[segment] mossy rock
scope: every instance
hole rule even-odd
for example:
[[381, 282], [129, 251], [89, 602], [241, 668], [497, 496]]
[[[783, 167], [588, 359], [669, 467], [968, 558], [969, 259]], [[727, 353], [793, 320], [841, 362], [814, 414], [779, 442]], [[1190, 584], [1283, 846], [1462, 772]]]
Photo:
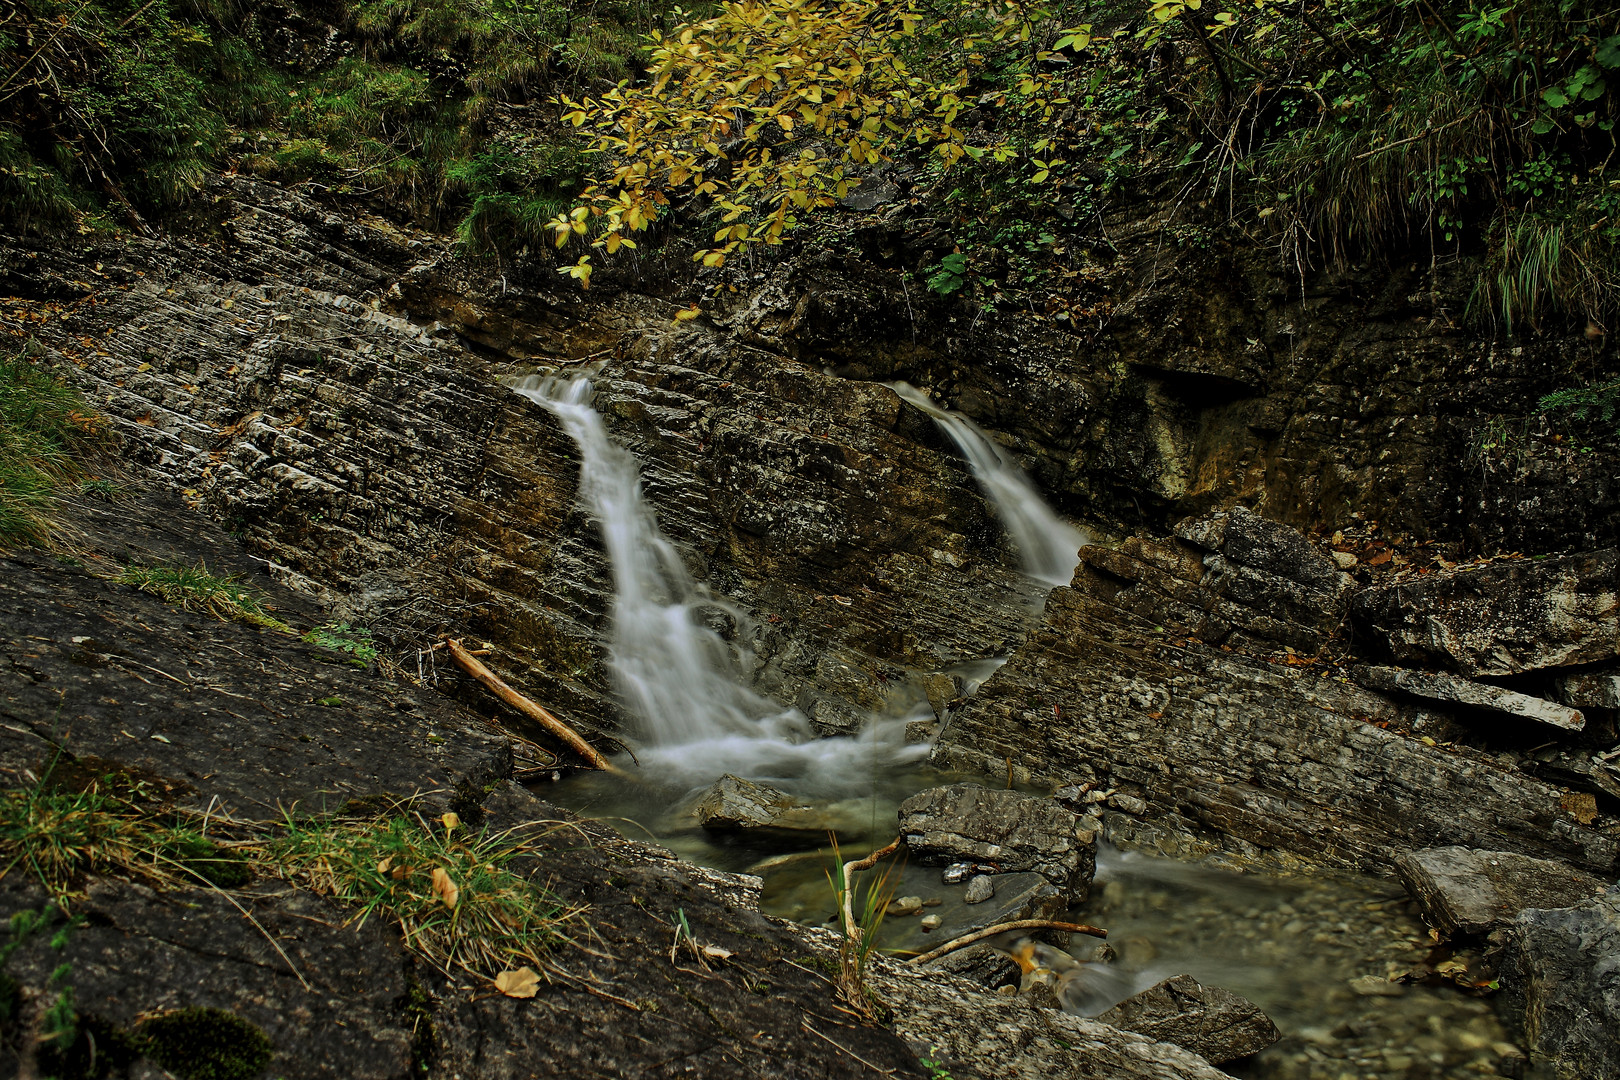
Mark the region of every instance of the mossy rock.
[[225, 1010], [198, 1007], [172, 1011], [142, 1021], [135, 1030], [147, 1057], [182, 1080], [251, 1080], [267, 1067], [273, 1057], [273, 1047], [268, 1037], [255, 1025]]

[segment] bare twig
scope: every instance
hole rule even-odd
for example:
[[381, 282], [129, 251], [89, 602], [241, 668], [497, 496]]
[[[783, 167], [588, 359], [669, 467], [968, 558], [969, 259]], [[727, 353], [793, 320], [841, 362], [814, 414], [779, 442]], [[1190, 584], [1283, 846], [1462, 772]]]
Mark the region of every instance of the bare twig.
[[447, 639], [444, 643], [453, 661], [469, 675], [492, 691], [500, 699], [539, 724], [566, 744], [596, 769], [622, 775], [623, 771], [612, 764], [570, 727], [547, 710], [511, 688], [455, 639]]
[[918, 956], [905, 960], [906, 964], [914, 966], [924, 964], [970, 944], [1004, 932], [1016, 930], [1053, 930], [1084, 934], [1105, 939], [1108, 931], [1088, 925], [1041, 919], [1024, 919], [1002, 923], [965, 935]]

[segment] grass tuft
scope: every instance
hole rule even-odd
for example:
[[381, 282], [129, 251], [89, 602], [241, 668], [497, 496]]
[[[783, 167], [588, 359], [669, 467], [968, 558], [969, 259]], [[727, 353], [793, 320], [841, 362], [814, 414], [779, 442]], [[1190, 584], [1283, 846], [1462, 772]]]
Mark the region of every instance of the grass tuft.
[[195, 567], [173, 566], [127, 567], [112, 579], [116, 582], [132, 586], [188, 610], [208, 613], [225, 620], [242, 622], [291, 634], [291, 627], [267, 612], [261, 600], [234, 576], [220, 577], [210, 573], [204, 564], [200, 563]]
[[77, 390], [33, 362], [30, 348], [17, 355], [0, 359], [0, 546], [46, 543], [60, 529], [59, 496], [63, 488], [83, 476], [82, 458], [90, 452], [102, 430], [101, 421], [90, 411]]
[[421, 817], [304, 823], [286, 819], [284, 835], [267, 846], [264, 858], [285, 878], [358, 907], [357, 922], [378, 917], [399, 925], [408, 946], [446, 972], [454, 966], [488, 976], [522, 962], [539, 964], [542, 953], [558, 939], [561, 925], [576, 913], [513, 870], [513, 862], [530, 849], [507, 833], [468, 832], [449, 814], [444, 821], [430, 824]]

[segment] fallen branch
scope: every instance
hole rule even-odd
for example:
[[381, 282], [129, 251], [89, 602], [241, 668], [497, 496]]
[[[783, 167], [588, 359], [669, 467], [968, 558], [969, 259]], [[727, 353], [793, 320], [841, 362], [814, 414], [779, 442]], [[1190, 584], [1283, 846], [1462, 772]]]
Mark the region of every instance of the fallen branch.
[[855, 918], [853, 908], [855, 893], [853, 878], [855, 873], [873, 868], [881, 859], [896, 851], [902, 845], [903, 837], [897, 837], [894, 841], [861, 859], [845, 862], [843, 869], [844, 893], [842, 904], [846, 935], [857, 938], [852, 944], [859, 946], [858, 937], [862, 932]]
[[455, 639], [447, 639], [443, 644], [456, 664], [470, 676], [487, 687], [500, 699], [539, 724], [566, 744], [596, 769], [622, 775], [623, 771], [612, 764], [570, 727], [547, 710], [511, 688]]
[[1040, 919], [1022, 919], [999, 924], [962, 936], [923, 954], [905, 961], [906, 965], [913, 966], [924, 964], [978, 941], [1005, 932], [1015, 930], [1053, 930], [1084, 934], [1105, 939], [1108, 931], [1088, 925]]

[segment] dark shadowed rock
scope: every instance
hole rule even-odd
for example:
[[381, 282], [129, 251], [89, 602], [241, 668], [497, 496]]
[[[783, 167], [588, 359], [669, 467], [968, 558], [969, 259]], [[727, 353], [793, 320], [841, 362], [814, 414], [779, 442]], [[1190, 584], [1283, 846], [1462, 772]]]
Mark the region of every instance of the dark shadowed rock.
[[1539, 560], [1504, 561], [1479, 570], [1442, 572], [1399, 584], [1369, 589], [1355, 597], [1354, 614], [1361, 627], [1379, 640], [1398, 664], [1451, 667], [1471, 676], [1504, 676], [1538, 669], [1613, 661], [1620, 652], [1620, 550], [1612, 548]]
[[[111, 1031], [129, 1031], [145, 1016], [181, 1009], [214, 1009], [228, 1012], [258, 1028], [269, 1041], [273, 1056], [265, 1075], [297, 1080], [405, 1080], [412, 1075], [412, 1018], [400, 1006], [409, 991], [407, 961], [396, 934], [379, 919], [356, 925], [352, 909], [309, 892], [277, 883], [258, 884], [230, 898], [208, 889], [180, 888], [158, 893], [139, 885], [114, 881], [93, 881], [86, 899], [72, 907], [88, 921], [70, 933], [60, 954], [46, 945], [57, 927], [29, 939], [7, 964], [7, 974], [42, 1001], [50, 973], [63, 963], [71, 966], [59, 985], [70, 985], [82, 1024], [99, 1031], [104, 1051]], [[0, 919], [43, 907], [44, 893], [17, 873], [0, 882]]]
[[988, 945], [972, 945], [949, 954], [926, 965], [930, 968], [946, 971], [992, 990], [1005, 986], [1018, 986], [1021, 980], [1022, 970], [1018, 962], [1005, 952]]
[[973, 784], [959, 784], [922, 791], [904, 801], [899, 808], [899, 826], [909, 852], [924, 865], [971, 861], [994, 864], [1004, 872], [1033, 870], [1058, 887], [1073, 903], [1086, 898], [1095, 864], [1095, 838], [1079, 830], [1079, 815], [1052, 800], [1011, 790], [992, 790]]
[[1202, 986], [1189, 975], [1178, 975], [1143, 991], [1099, 1016], [1098, 1021], [1186, 1048], [1217, 1065], [1254, 1054], [1279, 1041], [1281, 1034], [1263, 1010], [1238, 994], [1219, 988]]
[[1424, 911], [1428, 923], [1447, 934], [1482, 935], [1510, 922], [1524, 909], [1565, 907], [1581, 902], [1604, 888], [1602, 880], [1559, 863], [1509, 852], [1482, 851], [1459, 847], [1429, 848], [1397, 856], [1395, 864], [1399, 877]]
[[1605, 895], [1568, 908], [1525, 910], [1515, 919], [1499, 972], [1508, 1016], [1519, 1025], [1533, 1061], [1559, 1080], [1613, 1080], [1620, 1075], [1620, 890], [1610, 889]]
[[1354, 676], [1358, 683], [1371, 689], [1393, 693], [1402, 693], [1429, 700], [1486, 710], [1570, 731], [1581, 731], [1585, 725], [1585, 717], [1578, 709], [1499, 687], [1478, 683], [1447, 673], [1429, 673], [1382, 666], [1373, 666], [1358, 670]]

